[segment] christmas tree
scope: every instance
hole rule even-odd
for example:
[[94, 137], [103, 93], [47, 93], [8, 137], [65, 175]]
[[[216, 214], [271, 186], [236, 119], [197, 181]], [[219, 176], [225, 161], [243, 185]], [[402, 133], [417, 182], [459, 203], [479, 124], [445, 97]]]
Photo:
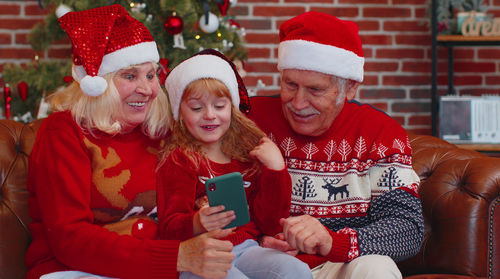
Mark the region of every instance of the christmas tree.
[[66, 33], [60, 28], [57, 19], [68, 11], [78, 11], [107, 5], [120, 4], [134, 17], [143, 23], [151, 32], [157, 44], [161, 58], [160, 62], [162, 69], [159, 76], [164, 78], [167, 72], [183, 60], [204, 49], [211, 48], [221, 51], [229, 58], [234, 61], [244, 61], [247, 55], [243, 39], [245, 31], [228, 13], [229, 7], [236, 5], [236, 0], [60, 0], [39, 0], [40, 8], [49, 11], [44, 21], [34, 26], [29, 35], [28, 40], [34, 51], [39, 54], [33, 58], [32, 63], [25, 65], [9, 64], [3, 69], [2, 76], [5, 82], [3, 106], [7, 117], [11, 116], [17, 120], [26, 122], [31, 121], [36, 114], [42, 98], [71, 82], [71, 57], [63, 61], [57, 60], [41, 59], [53, 43], [62, 41], [67, 38]]

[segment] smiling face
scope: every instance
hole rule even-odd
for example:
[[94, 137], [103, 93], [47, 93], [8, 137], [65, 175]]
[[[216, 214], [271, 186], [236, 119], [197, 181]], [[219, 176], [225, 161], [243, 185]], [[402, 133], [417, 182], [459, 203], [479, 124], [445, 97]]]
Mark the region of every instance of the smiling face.
[[319, 136], [328, 130], [336, 117], [342, 110], [346, 96], [348, 100], [353, 99], [357, 86], [347, 89], [347, 97], [344, 92], [340, 93], [334, 78], [330, 75], [312, 71], [291, 69], [286, 69], [282, 71], [281, 80], [281, 99], [283, 112], [285, 117], [293, 130], [299, 134], [309, 136]]
[[151, 108], [152, 103], [160, 91], [159, 84], [156, 74], [156, 70], [152, 62], [148, 62], [142, 64], [133, 66], [117, 71], [113, 78], [113, 82], [120, 96], [121, 102], [121, 113], [117, 116], [117, 120], [126, 128], [134, 128], [142, 124], [145, 120]]
[[[185, 92], [181, 101], [179, 113], [181, 121], [183, 121], [190, 134], [202, 144], [202, 148], [206, 150], [213, 148], [220, 148], [221, 140], [230, 127], [231, 121], [231, 112], [232, 104], [228, 94], [224, 94], [212, 93], [212, 88], [207, 88], [200, 85], [188, 87]], [[204, 84], [203, 79], [192, 83]]]

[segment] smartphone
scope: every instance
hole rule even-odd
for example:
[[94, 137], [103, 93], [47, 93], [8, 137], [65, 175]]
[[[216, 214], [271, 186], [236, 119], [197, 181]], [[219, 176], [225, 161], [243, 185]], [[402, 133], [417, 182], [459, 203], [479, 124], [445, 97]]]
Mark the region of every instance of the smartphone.
[[233, 172], [206, 180], [205, 185], [208, 200], [210, 206], [225, 205], [225, 211], [233, 210], [235, 212], [236, 218], [223, 229], [246, 225], [250, 220], [249, 211], [245, 191], [243, 184], [243, 179], [241, 173], [237, 172]]

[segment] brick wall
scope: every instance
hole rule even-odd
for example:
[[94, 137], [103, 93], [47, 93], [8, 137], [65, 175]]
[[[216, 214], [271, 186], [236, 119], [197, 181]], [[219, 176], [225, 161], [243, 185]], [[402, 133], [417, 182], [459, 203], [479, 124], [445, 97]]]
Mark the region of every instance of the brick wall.
[[[249, 57], [245, 64], [246, 76], [245, 81], [249, 89], [254, 89], [260, 79], [266, 86], [258, 90], [259, 95], [279, 94], [279, 76], [276, 69], [278, 37], [278, 30], [281, 23], [287, 19], [300, 13], [311, 10], [327, 12], [343, 19], [355, 21], [359, 26], [366, 60], [365, 69], [365, 79], [357, 94], [357, 99], [364, 103], [368, 103], [388, 113], [407, 129], [417, 133], [430, 134], [430, 104], [431, 40], [430, 31], [426, 24], [426, 0], [237, 0], [237, 4], [230, 11], [238, 22], [246, 29], [246, 39]], [[43, 58], [59, 59], [67, 56], [71, 53], [66, 45], [57, 45], [45, 53], [34, 53], [26, 41], [26, 36], [34, 24], [45, 17], [38, 5], [38, 1], [0, 1], [0, 69], [6, 63], [30, 62], [36, 54]], [[455, 87], [460, 94], [500, 94], [500, 47], [489, 47], [455, 47]], [[438, 48], [438, 75], [439, 91], [444, 94], [447, 88], [447, 48]], [[500, 18], [500, 0], [487, 0], [488, 12]]]

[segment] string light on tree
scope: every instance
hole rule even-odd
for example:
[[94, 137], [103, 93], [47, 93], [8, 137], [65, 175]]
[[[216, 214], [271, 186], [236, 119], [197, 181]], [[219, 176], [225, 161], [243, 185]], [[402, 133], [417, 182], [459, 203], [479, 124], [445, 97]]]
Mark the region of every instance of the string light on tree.
[[132, 12], [138, 13], [142, 11], [146, 6], [146, 4], [144, 3], [136, 2], [132, 2], [129, 4]]

